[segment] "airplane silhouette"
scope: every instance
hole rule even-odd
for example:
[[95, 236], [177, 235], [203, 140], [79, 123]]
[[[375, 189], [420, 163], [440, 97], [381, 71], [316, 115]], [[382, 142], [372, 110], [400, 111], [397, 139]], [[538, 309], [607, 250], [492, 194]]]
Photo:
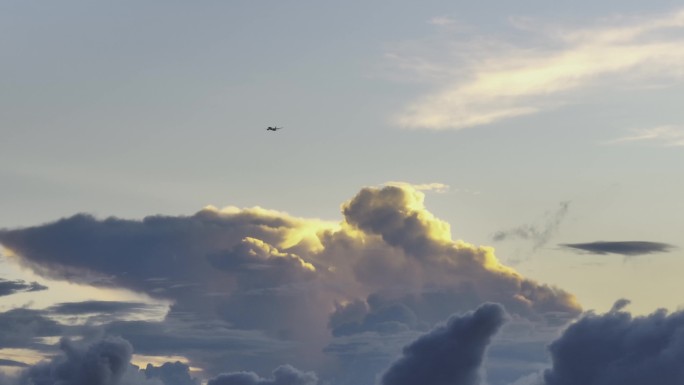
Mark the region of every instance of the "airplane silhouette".
[[276, 131], [283, 128], [285, 127], [276, 127], [278, 126], [270, 127], [270, 126], [265, 130], [270, 131]]

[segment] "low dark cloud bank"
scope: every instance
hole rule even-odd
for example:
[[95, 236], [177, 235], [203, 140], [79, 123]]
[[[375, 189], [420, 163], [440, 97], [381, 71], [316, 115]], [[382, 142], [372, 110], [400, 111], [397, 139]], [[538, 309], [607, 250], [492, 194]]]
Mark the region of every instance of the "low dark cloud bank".
[[641, 241], [618, 241], [612, 242], [596, 241], [598, 242], [583, 243], [560, 244], [560, 246], [582, 252], [597, 254], [616, 254], [628, 257], [650, 254], [657, 253], [665, 253], [673, 250], [675, 246], [664, 243]]
[[[131, 364], [133, 347], [127, 340], [117, 337], [106, 337], [90, 344], [78, 343], [63, 337], [59, 343], [60, 353], [47, 360], [31, 366], [6, 360], [0, 361], [6, 365], [26, 367], [13, 377], [0, 374], [0, 385], [198, 385], [202, 382], [193, 376], [188, 365], [180, 362], [168, 362], [158, 367], [148, 364], [145, 370]], [[208, 380], [208, 385], [316, 385], [319, 379], [314, 372], [303, 372], [289, 365], [282, 365], [275, 369], [271, 379], [265, 379], [252, 372], [235, 372], [221, 374]]]
[[200, 385], [200, 380], [191, 376], [191, 375], [189, 366], [180, 362], [167, 362], [158, 367], [148, 364], [144, 371], [145, 377], [148, 379], [158, 379], [165, 385]]
[[485, 351], [492, 337], [504, 323], [506, 318], [503, 308], [496, 304], [484, 304], [473, 312], [462, 316], [455, 316], [449, 319], [446, 324], [431, 331], [404, 348], [402, 357], [392, 365], [382, 377], [382, 385], [413, 385], [417, 384], [426, 385], [475, 385], [480, 383], [480, 371]]
[[684, 381], [684, 312], [669, 313], [664, 310], [659, 310], [647, 316], [635, 317], [628, 313], [620, 310], [627, 304], [623, 301], [615, 306], [611, 312], [602, 315], [588, 314], [569, 327], [560, 338], [550, 345], [553, 366], [544, 373], [545, 385], [642, 385], [647, 384], [670, 385], [682, 385]]
[[277, 368], [273, 371], [271, 380], [259, 377], [256, 373], [250, 372], [238, 372], [219, 375], [219, 376], [208, 381], [207, 385], [315, 385], [319, 382], [316, 374], [312, 372], [302, 372], [289, 365], [284, 365]]
[[7, 280], [0, 277], [0, 296], [6, 296], [18, 293], [27, 292], [32, 292], [46, 290], [49, 288], [36, 282], [28, 282], [21, 280]]

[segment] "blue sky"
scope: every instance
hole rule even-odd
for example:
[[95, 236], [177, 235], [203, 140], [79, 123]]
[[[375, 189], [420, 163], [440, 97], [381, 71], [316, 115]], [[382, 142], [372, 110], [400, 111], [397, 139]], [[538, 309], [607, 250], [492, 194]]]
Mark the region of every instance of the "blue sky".
[[[398, 246], [390, 240], [389, 223], [365, 226], [354, 215], [341, 213], [341, 206], [372, 190], [381, 201], [401, 192], [409, 206], [389, 205], [391, 211], [425, 213], [426, 236], [438, 243], [458, 241], [495, 248], [496, 260], [526, 279], [572, 294], [583, 310], [608, 311], [619, 298], [630, 298], [633, 315], [647, 315], [659, 308], [681, 309], [681, 230], [684, 226], [684, 118], [679, 101], [684, 90], [684, 10], [675, 2], [490, 2], [404, 1], [364, 3], [245, 1], [223, 2], [4, 2], [0, 3], [0, 69], [4, 75], [0, 89], [0, 228], [17, 235], [28, 226], [48, 238], [33, 238], [30, 245], [12, 235], [5, 239], [0, 278], [14, 284], [11, 295], [0, 296], [0, 311], [28, 308], [57, 319], [55, 304], [90, 300], [150, 303], [156, 309], [97, 318], [106, 331], [119, 316], [178, 322], [162, 309], [186, 306], [187, 298], [162, 293], [148, 283], [174, 275], [130, 278], [131, 271], [88, 262], [88, 253], [111, 255], [105, 250], [78, 245], [90, 231], [53, 245], [48, 223], [80, 213], [93, 214], [92, 229], [107, 228], [107, 216], [129, 220], [133, 239], [117, 234], [136, 258], [165, 255], [168, 245], [152, 251], [135, 245], [148, 234], [143, 217], [155, 216], [183, 223], [204, 208], [242, 229], [247, 241], [185, 230], [175, 235], [188, 255], [199, 253], [236, 255], [248, 251], [283, 262], [295, 277], [307, 277], [306, 263], [312, 263], [317, 273], [338, 264], [340, 293], [325, 292], [314, 318], [321, 335], [309, 338], [280, 335], [265, 326], [254, 330], [282, 343], [305, 341], [310, 368], [277, 356], [222, 368], [209, 353], [190, 353], [186, 360], [206, 381], [222, 371], [253, 370], [265, 378], [276, 365], [291, 364], [333, 383], [345, 383], [334, 370], [341, 356], [323, 352], [357, 341], [363, 333], [331, 338], [323, 327], [337, 305], [358, 304], [373, 315], [371, 295], [390, 289], [358, 272], [373, 271], [369, 251], [359, 251], [351, 265], [337, 261], [340, 238], [386, 237], [378, 250], [389, 267]], [[460, 303], [439, 320], [402, 301], [419, 319], [388, 344], [398, 349], [448, 315], [477, 308]], [[644, 253], [599, 252], [611, 243], [581, 253], [566, 244], [647, 242]], [[451, 289], [431, 267], [419, 266], [425, 280], [395, 277], [406, 293], [426, 293], [431, 278]], [[367, 382], [391, 364], [392, 347], [385, 347], [376, 365], [357, 369]], [[492, 385], [532, 380], [523, 371], [490, 370]], [[288, 223], [275, 233], [246, 226], [245, 218]], [[484, 302], [498, 299], [515, 318], [535, 317], [509, 309], [508, 297], [492, 296], [488, 282], [479, 297]], [[191, 310], [218, 322], [236, 322], [230, 315], [203, 308]], [[213, 262], [209, 264], [219, 271], [242, 268], [239, 262]], [[554, 331], [538, 327], [540, 347], [551, 342]], [[435, 252], [404, 245], [403, 258]], [[211, 292], [238, 290], [216, 278]], [[38, 282], [49, 289], [32, 291], [18, 282]], [[44, 348], [31, 345], [32, 352], [21, 353], [27, 363]], [[150, 348], [146, 357], [180, 355]], [[432, 230], [448, 222], [450, 237]], [[0, 359], [15, 349], [0, 342]], [[193, 274], [174, 284], [198, 284]], [[360, 342], [376, 347], [377, 334]], [[270, 125], [285, 126], [281, 132], [265, 132]], [[227, 334], [246, 330], [229, 323]], [[524, 367], [532, 374], [541, 360]], [[315, 231], [333, 231], [330, 240]], [[374, 203], [363, 209], [377, 214]]]

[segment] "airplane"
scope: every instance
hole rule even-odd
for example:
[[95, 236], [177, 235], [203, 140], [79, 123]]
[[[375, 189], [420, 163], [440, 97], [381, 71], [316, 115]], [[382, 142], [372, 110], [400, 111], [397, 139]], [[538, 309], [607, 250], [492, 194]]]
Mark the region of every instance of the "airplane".
[[276, 127], [278, 126], [270, 127], [270, 126], [265, 130], [270, 131], [276, 131], [283, 128], [285, 127]]

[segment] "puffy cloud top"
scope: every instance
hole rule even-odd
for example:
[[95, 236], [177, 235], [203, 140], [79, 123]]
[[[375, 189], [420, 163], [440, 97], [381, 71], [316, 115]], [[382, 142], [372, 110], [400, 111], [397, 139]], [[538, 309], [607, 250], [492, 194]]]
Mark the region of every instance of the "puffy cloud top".
[[110, 338], [92, 345], [86, 349], [80, 348], [67, 339], [62, 339], [60, 347], [64, 353], [51, 361], [38, 364], [28, 369], [23, 375], [20, 383], [35, 385], [54, 385], [58, 384], [79, 385], [117, 385], [129, 367], [132, 354], [132, 347], [127, 341], [116, 338]]
[[547, 385], [639, 385], [648, 384], [671, 385], [684, 384], [684, 312], [677, 312], [669, 314], [664, 310], [659, 310], [647, 316], [633, 317], [628, 313], [620, 310], [627, 304], [621, 299], [610, 312], [602, 315], [588, 314], [569, 327], [560, 338], [549, 346], [554, 366], [545, 372], [544, 378]]
[[219, 376], [208, 381], [208, 385], [315, 385], [319, 382], [317, 376], [312, 372], [302, 372], [289, 365], [284, 365], [274, 369], [272, 379], [266, 379], [259, 377], [256, 373], [250, 372], [238, 372], [219, 375]]
[[422, 336], [408, 346], [404, 348], [402, 357], [392, 365], [382, 377], [382, 385], [474, 385], [480, 383], [479, 373], [486, 347], [489, 343], [491, 338], [499, 329], [505, 321], [505, 312], [499, 304], [484, 304], [473, 312], [460, 316], [452, 316], [443, 327], [441, 326]]

